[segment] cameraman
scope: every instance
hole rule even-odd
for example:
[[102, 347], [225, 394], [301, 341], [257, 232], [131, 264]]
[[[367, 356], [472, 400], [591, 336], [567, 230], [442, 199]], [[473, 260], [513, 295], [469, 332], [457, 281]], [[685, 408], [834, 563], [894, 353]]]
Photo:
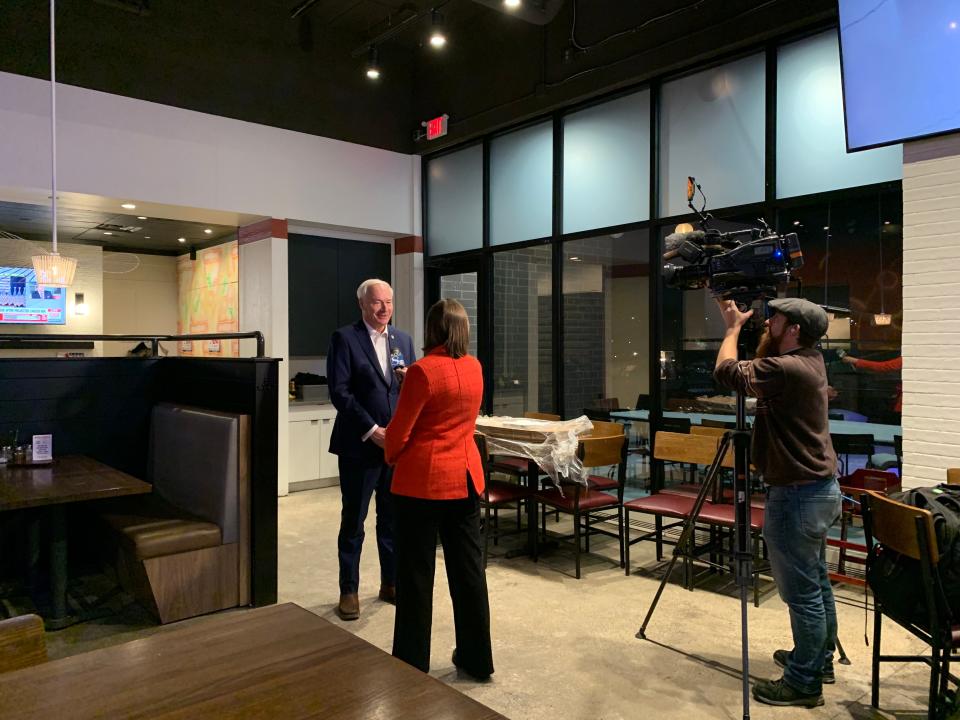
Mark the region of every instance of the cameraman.
[[767, 704], [814, 707], [823, 704], [822, 683], [835, 683], [832, 661], [837, 629], [836, 609], [825, 560], [826, 534], [841, 512], [841, 496], [836, 477], [836, 458], [829, 435], [826, 369], [821, 355], [814, 347], [827, 328], [828, 318], [820, 307], [804, 299], [788, 298], [771, 300], [768, 305], [773, 314], [766, 321], [754, 361], [737, 361], [738, 334], [754, 311], [741, 312], [733, 300], [718, 301], [727, 328], [717, 359], [713, 378], [721, 385], [758, 398], [751, 448], [752, 460], [768, 488], [764, 514], [764, 536], [769, 552], [771, 569], [780, 595], [789, 608], [794, 648], [774, 652], [774, 661], [785, 670], [782, 679], [758, 682], [753, 689], [754, 699]]

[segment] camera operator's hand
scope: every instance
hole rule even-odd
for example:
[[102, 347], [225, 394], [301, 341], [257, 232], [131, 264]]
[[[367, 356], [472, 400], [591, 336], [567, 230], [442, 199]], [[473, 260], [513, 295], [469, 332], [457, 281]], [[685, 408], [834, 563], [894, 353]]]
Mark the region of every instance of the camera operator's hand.
[[717, 301], [721, 311], [722, 316], [728, 331], [734, 330], [738, 332], [753, 314], [752, 308], [746, 312], [741, 311], [734, 300], [724, 300], [718, 299]]

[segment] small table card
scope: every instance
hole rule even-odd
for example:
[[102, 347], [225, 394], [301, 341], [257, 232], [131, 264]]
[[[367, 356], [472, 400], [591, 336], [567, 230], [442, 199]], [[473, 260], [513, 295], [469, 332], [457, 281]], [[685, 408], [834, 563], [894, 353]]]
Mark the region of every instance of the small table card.
[[46, 434], [42, 435], [32, 435], [32, 462], [36, 463], [41, 462], [47, 462], [52, 461], [53, 457], [52, 452], [52, 434]]

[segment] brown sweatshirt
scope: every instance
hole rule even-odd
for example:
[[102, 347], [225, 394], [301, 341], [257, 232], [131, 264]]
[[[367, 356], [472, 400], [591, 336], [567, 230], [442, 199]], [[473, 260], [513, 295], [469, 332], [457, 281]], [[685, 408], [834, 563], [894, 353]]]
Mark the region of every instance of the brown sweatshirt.
[[826, 369], [821, 354], [813, 349], [801, 348], [780, 356], [744, 361], [725, 360], [715, 369], [714, 378], [720, 385], [758, 398], [751, 448], [752, 462], [760, 471], [768, 485], [787, 485], [812, 481], [835, 476], [837, 463], [829, 433]]

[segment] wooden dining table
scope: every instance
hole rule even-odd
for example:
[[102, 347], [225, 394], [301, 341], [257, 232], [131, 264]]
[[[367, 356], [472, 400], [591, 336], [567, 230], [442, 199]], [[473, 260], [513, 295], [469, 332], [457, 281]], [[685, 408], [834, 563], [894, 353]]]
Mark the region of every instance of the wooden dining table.
[[0, 675], [0, 716], [7, 720], [48, 717], [81, 720], [88, 718], [262, 718], [346, 720], [503, 720], [500, 714], [309, 611], [290, 603], [258, 609], [226, 612], [165, 629], [147, 637]]
[[[41, 513], [48, 518], [51, 601], [51, 609], [43, 614], [47, 630], [60, 629], [74, 623], [76, 619], [67, 613], [67, 538], [66, 505], [73, 503], [114, 497], [151, 493], [152, 485], [91, 458], [83, 456], [62, 456], [54, 459], [51, 463], [28, 466], [12, 466], [0, 465], [0, 512], [15, 510], [30, 510], [30, 536], [32, 544], [39, 541], [39, 524]], [[35, 558], [37, 552], [31, 551], [31, 561]], [[31, 568], [31, 575], [35, 575], [37, 568]]]

